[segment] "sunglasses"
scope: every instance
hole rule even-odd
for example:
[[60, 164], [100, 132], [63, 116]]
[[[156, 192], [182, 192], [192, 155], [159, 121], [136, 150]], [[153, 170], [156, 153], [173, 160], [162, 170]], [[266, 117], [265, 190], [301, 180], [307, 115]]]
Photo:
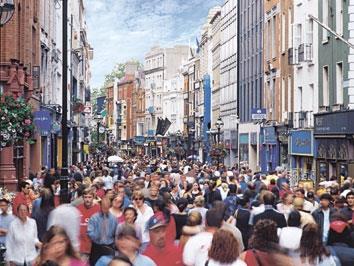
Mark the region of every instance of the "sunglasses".
[[145, 198], [140, 197], [138, 198], [134, 198], [134, 200], [143, 200]]

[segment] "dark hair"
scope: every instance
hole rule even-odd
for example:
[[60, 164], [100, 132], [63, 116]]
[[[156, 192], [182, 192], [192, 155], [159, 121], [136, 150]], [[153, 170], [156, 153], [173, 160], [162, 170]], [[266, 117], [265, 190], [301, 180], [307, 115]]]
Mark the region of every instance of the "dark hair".
[[323, 193], [320, 197], [320, 202], [322, 200], [326, 200], [331, 201], [333, 199], [331, 195], [328, 193]]
[[185, 198], [181, 198], [177, 200], [176, 205], [180, 212], [184, 211], [186, 208], [188, 204], [188, 200]]
[[236, 261], [239, 256], [239, 244], [237, 240], [231, 232], [226, 230], [220, 229], [214, 233], [212, 241], [211, 246], [208, 253], [210, 259], [212, 259], [220, 263], [227, 264], [231, 264]]
[[299, 192], [303, 195], [305, 195], [305, 192], [303, 188], [300, 188], [296, 189], [296, 192]]
[[138, 215], [137, 210], [133, 207], [129, 206], [125, 208], [124, 209], [123, 214], [124, 216], [126, 212], [130, 210], [134, 212], [135, 217], [134, 221], [135, 223], [135, 219], [136, 220]]
[[49, 213], [51, 210], [55, 208], [54, 197], [51, 190], [47, 188], [43, 188], [43, 189], [41, 192], [41, 198], [40, 209]]
[[265, 220], [259, 220], [254, 227], [254, 230], [252, 235], [250, 239], [249, 240], [249, 248], [267, 252], [273, 246], [279, 242], [279, 239], [277, 233], [277, 225], [274, 221], [267, 219], [263, 219]]
[[288, 219], [288, 226], [296, 227], [300, 227], [301, 223], [301, 217], [300, 213], [296, 210], [294, 210], [290, 212]]
[[230, 184], [229, 187], [229, 194], [236, 194], [237, 192], [237, 185], [235, 184]]
[[54, 225], [49, 228], [49, 229], [45, 234], [43, 238], [43, 247], [41, 250], [40, 256], [41, 258], [45, 257], [44, 253], [46, 249], [45, 250], [46, 245], [56, 236], [59, 235], [67, 239], [67, 247], [65, 253], [68, 256], [72, 258], [80, 259], [80, 257], [73, 247], [69, 237], [66, 232], [63, 228], [59, 226]]
[[354, 196], [354, 191], [351, 191], [346, 194], [346, 198], [347, 200], [349, 196]]
[[29, 183], [25, 181], [21, 181], [19, 185], [20, 190], [21, 190], [27, 186], [30, 185]]
[[154, 206], [154, 212], [159, 211], [160, 211], [163, 213], [165, 220], [166, 218], [167, 223], [169, 223], [171, 216], [171, 211], [168, 209], [166, 204], [164, 200], [160, 198], [158, 198], [155, 203]]
[[222, 212], [221, 211], [214, 208], [210, 209], [209, 209], [206, 214], [206, 223], [208, 227], [217, 227], [217, 228], [221, 227], [221, 226], [223, 220], [223, 216], [224, 216]]
[[265, 193], [263, 196], [263, 201], [265, 205], [274, 205], [275, 201], [275, 197], [274, 194], [269, 192], [270, 193]]
[[304, 226], [302, 236], [300, 242], [300, 256], [303, 263], [307, 257], [309, 260], [310, 264], [315, 264], [317, 257], [321, 263], [323, 255], [324, 256], [329, 256], [330, 254], [329, 252], [325, 247], [322, 242], [322, 239], [321, 232], [318, 225], [313, 223], [310, 223]]
[[112, 258], [112, 259], [108, 265], [109, 266], [113, 265], [112, 262], [115, 261], [119, 261], [129, 264], [131, 266], [133, 266], [133, 263], [130, 261], [128, 257], [122, 254], [120, 254], [116, 256]]

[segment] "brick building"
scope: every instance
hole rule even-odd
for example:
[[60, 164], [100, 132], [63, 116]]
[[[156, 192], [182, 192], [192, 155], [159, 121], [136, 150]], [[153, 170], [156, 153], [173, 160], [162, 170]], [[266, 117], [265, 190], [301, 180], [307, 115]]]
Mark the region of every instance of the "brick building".
[[[40, 38], [39, 9], [37, 0], [14, 0], [15, 10], [12, 19], [4, 26], [0, 27], [0, 91], [6, 94], [13, 95], [24, 96], [32, 106], [34, 111], [39, 109], [40, 99], [39, 82], [38, 80], [40, 60]], [[30, 171], [35, 172], [40, 171], [40, 138], [37, 134], [35, 137], [35, 143], [31, 145], [27, 143], [20, 144], [15, 147], [9, 147], [0, 151], [0, 186], [6, 186], [11, 190], [15, 190], [17, 185], [18, 179], [28, 176]]]

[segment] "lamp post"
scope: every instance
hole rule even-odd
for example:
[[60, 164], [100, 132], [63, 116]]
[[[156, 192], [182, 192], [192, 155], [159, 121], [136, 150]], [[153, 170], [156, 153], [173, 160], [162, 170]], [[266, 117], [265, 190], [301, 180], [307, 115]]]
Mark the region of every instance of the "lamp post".
[[0, 27], [4, 26], [12, 17], [14, 13], [15, 9], [14, 1], [12, 0], [0, 0]]
[[[95, 117], [95, 120], [98, 122], [96, 123], [97, 129], [96, 127], [97, 133], [97, 148], [100, 142], [100, 134], [101, 122], [102, 116], [99, 114], [98, 113]], [[96, 156], [97, 163], [98, 165], [99, 161], [99, 154], [97, 151], [97, 158]]]
[[[216, 129], [217, 127], [218, 140], [218, 144], [219, 146], [220, 142], [221, 129], [224, 125], [224, 124], [221, 118], [219, 117], [216, 122], [215, 125]], [[220, 157], [219, 155], [218, 162], [220, 165]]]
[[69, 201], [68, 184], [69, 177], [68, 168], [68, 136], [67, 117], [68, 109], [67, 105], [68, 95], [68, 72], [68, 53], [67, 55], [68, 47], [67, 25], [68, 15], [67, 13], [68, 9], [68, 0], [62, 0], [63, 5], [62, 8], [62, 119], [61, 123], [62, 135], [62, 164], [60, 184], [61, 189], [60, 192], [60, 198], [62, 203], [65, 203]]

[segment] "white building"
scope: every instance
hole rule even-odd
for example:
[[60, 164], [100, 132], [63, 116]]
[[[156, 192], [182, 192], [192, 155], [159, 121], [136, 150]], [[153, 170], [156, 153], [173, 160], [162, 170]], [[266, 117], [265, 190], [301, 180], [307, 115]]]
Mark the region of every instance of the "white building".
[[41, 51], [40, 80], [40, 85], [42, 93], [41, 98], [41, 110], [50, 112], [52, 120], [53, 128], [49, 135], [42, 135], [41, 148], [41, 164], [50, 167], [56, 167], [55, 154], [58, 146], [56, 142], [57, 134], [60, 129], [60, 115], [62, 99], [62, 60], [61, 62], [62, 54], [61, 14], [62, 12], [61, 6], [56, 8], [54, 1], [46, 1], [42, 0], [39, 2], [40, 13], [39, 11], [40, 16], [39, 20], [41, 29], [40, 33]]
[[[223, 130], [223, 139], [224, 143], [231, 143], [231, 131], [236, 130], [236, 123], [234, 118], [237, 114], [237, 39], [237, 0], [226, 0], [221, 9], [221, 40], [220, 63], [220, 116], [224, 124]], [[231, 149], [225, 159], [225, 164], [231, 166], [236, 162], [237, 150]]]
[[145, 124], [146, 134], [151, 136], [155, 135], [158, 118], [164, 118], [166, 117], [163, 112], [163, 95], [166, 81], [171, 80], [178, 71], [183, 61], [186, 61], [188, 57], [189, 47], [187, 46], [177, 45], [172, 48], [162, 48], [158, 46], [152, 47], [150, 51], [145, 56], [144, 68], [145, 80], [145, 99], [146, 103], [145, 106], [146, 110], [145, 117]]
[[177, 73], [171, 79], [164, 81], [163, 100], [163, 117], [169, 118], [171, 125], [167, 133], [175, 134], [178, 131], [183, 132], [183, 119], [184, 115], [183, 111], [184, 105], [183, 91], [184, 81], [183, 75], [181, 73]]
[[[303, 1], [295, 0], [294, 5], [294, 18], [292, 28], [292, 43], [291, 47], [296, 48], [297, 52], [300, 49], [304, 49], [304, 54], [303, 58], [297, 57], [293, 59], [296, 60], [294, 67], [294, 128], [313, 128], [314, 124], [313, 114], [318, 112], [318, 108], [319, 104], [317, 95], [319, 95], [318, 82], [318, 25], [307, 16], [310, 14], [318, 18], [318, 1], [314, 0]], [[301, 45], [305, 48], [300, 48]]]

